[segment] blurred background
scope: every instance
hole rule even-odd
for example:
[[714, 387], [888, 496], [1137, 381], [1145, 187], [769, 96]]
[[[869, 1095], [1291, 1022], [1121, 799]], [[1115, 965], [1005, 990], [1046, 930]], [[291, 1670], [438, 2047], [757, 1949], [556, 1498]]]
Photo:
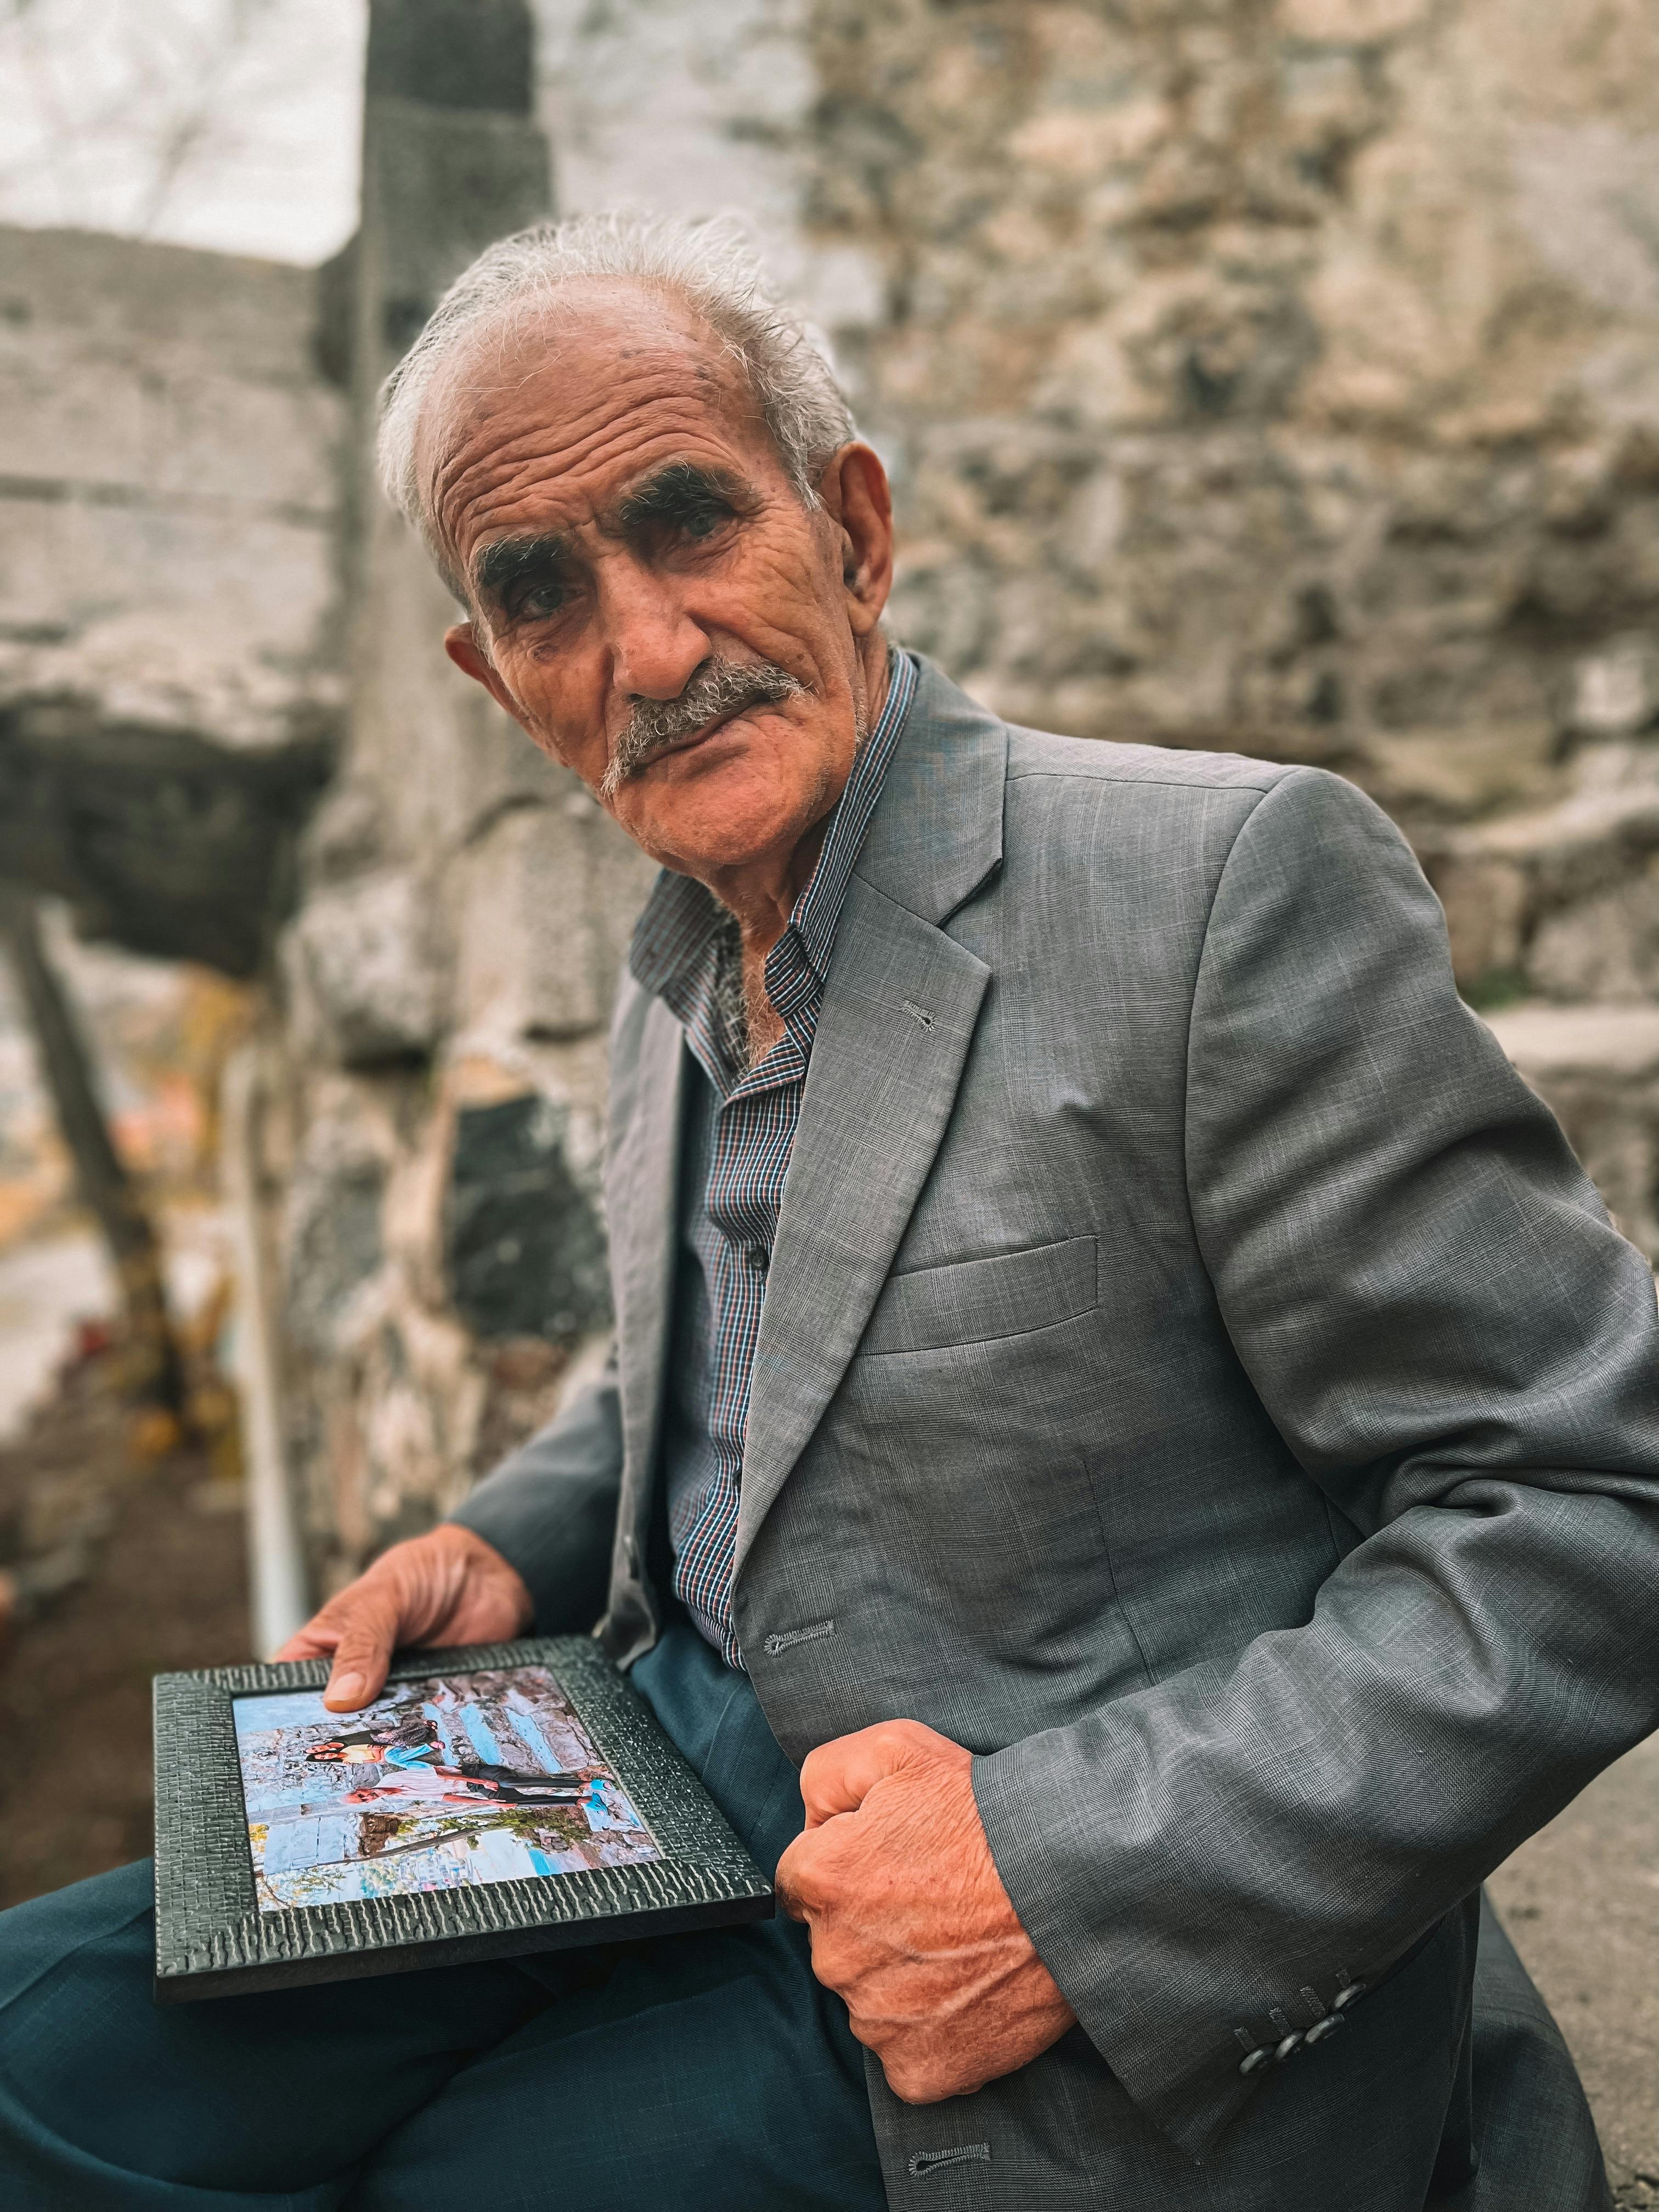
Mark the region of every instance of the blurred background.
[[[574, 781], [540, 758], [441, 655], [446, 595], [366, 475], [373, 392], [447, 281], [483, 243], [550, 210], [737, 210], [825, 332], [896, 486], [902, 547], [891, 626], [1004, 714], [1055, 729], [1317, 762], [1360, 782], [1401, 821], [1445, 904], [1462, 990], [1559, 1113], [1626, 1234], [1659, 1256], [1659, 12], [1643, 0], [0, 0], [0, 1903], [58, 1885], [148, 1848], [149, 1674], [263, 1652], [381, 1547], [441, 1515], [602, 1355], [608, 1319], [596, 1180], [608, 997], [648, 871]], [[1659, 1756], [1631, 1757], [1499, 1875], [1496, 1891], [1586, 2070], [1623, 2207], [1659, 2205]]]

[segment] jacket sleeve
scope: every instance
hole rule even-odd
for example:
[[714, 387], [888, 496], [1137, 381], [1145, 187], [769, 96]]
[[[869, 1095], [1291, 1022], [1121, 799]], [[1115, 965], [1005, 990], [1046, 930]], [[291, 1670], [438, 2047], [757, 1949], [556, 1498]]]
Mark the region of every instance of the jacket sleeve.
[[1440, 910], [1406, 845], [1378, 808], [1335, 777], [1301, 769], [1274, 784], [1244, 821], [1218, 882], [1195, 982], [1188, 1047], [1186, 1147], [1189, 1206], [1222, 1322], [1266, 1409], [1326, 1503], [1340, 1558], [1306, 1621], [1256, 1638], [1230, 1664], [1188, 1670], [975, 1763], [975, 1790], [994, 1856], [1016, 1909], [1090, 2037], [1142, 2110], [1196, 2156], [1272, 2068], [1239, 2078], [1243, 2051], [1310, 2025], [1342, 1987], [1373, 1981], [1604, 1765], [1659, 1723], [1659, 1334], [1651, 1272], [1613, 1228], [1553, 1121], [1455, 994]]
[[600, 1379], [576, 1393], [549, 1425], [534, 1435], [480, 1484], [449, 1517], [483, 1537], [517, 1569], [532, 1592], [535, 1605], [534, 1626], [542, 1634], [589, 1632], [605, 1607], [623, 1462], [620, 1407], [613, 1362]]

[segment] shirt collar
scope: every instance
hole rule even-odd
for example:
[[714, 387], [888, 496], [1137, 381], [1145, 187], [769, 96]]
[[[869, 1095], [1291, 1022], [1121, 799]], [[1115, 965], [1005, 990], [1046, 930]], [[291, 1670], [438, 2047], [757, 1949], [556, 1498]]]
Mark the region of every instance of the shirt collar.
[[[917, 663], [910, 653], [896, 647], [890, 653], [888, 695], [875, 727], [860, 744], [810, 879], [796, 900], [789, 925], [820, 988], [825, 981], [847, 889], [917, 687]], [[682, 1019], [700, 973], [711, 958], [722, 918], [718, 903], [704, 885], [690, 877], [663, 871], [636, 924], [630, 951], [629, 969], [641, 986], [665, 1001]], [[784, 945], [781, 939], [769, 963], [769, 971]]]
[[791, 924], [821, 985], [826, 981], [834, 941], [848, 883], [884, 785], [887, 770], [916, 690], [917, 665], [910, 654], [897, 647], [891, 653], [888, 695], [875, 727], [858, 750], [848, 781], [836, 809], [817, 861], [792, 912]]

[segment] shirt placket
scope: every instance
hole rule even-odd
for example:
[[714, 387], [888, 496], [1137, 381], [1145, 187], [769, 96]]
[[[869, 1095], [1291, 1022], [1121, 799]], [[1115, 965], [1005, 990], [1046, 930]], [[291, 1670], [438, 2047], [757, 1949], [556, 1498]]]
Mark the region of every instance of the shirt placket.
[[768, 991], [785, 1021], [787, 1033], [760, 1065], [743, 1076], [720, 1103], [707, 1198], [708, 1216], [719, 1234], [711, 1318], [715, 1337], [714, 1387], [711, 1420], [718, 1472], [676, 1565], [681, 1597], [715, 1634], [728, 1661], [740, 1664], [731, 1624], [732, 1574], [755, 1346], [759, 1334], [767, 1277], [811, 1042], [811, 1013], [818, 983], [793, 930], [768, 960]]
[[829, 958], [852, 866], [915, 687], [915, 665], [901, 653], [895, 658], [892, 690], [874, 735], [860, 754], [811, 878], [766, 964], [767, 993], [786, 1032], [759, 1066], [737, 1076], [726, 1054], [717, 1005], [720, 956], [712, 907], [675, 878], [663, 879], [636, 947], [635, 974], [661, 996], [684, 1024], [690, 1048], [709, 1079], [716, 1103], [702, 1215], [710, 1231], [704, 1265], [711, 1357], [708, 1431], [714, 1469], [702, 1504], [677, 1553], [673, 1585], [705, 1634], [732, 1664], [743, 1664], [732, 1626], [732, 1588], [750, 1383], [775, 1238]]

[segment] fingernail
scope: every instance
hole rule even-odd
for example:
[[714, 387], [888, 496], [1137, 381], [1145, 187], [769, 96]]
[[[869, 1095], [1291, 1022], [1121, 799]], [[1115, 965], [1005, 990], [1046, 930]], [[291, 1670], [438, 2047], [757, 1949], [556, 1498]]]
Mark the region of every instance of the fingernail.
[[324, 1704], [335, 1710], [356, 1708], [364, 1701], [365, 1686], [364, 1678], [357, 1673], [349, 1673], [331, 1680], [324, 1694]]

